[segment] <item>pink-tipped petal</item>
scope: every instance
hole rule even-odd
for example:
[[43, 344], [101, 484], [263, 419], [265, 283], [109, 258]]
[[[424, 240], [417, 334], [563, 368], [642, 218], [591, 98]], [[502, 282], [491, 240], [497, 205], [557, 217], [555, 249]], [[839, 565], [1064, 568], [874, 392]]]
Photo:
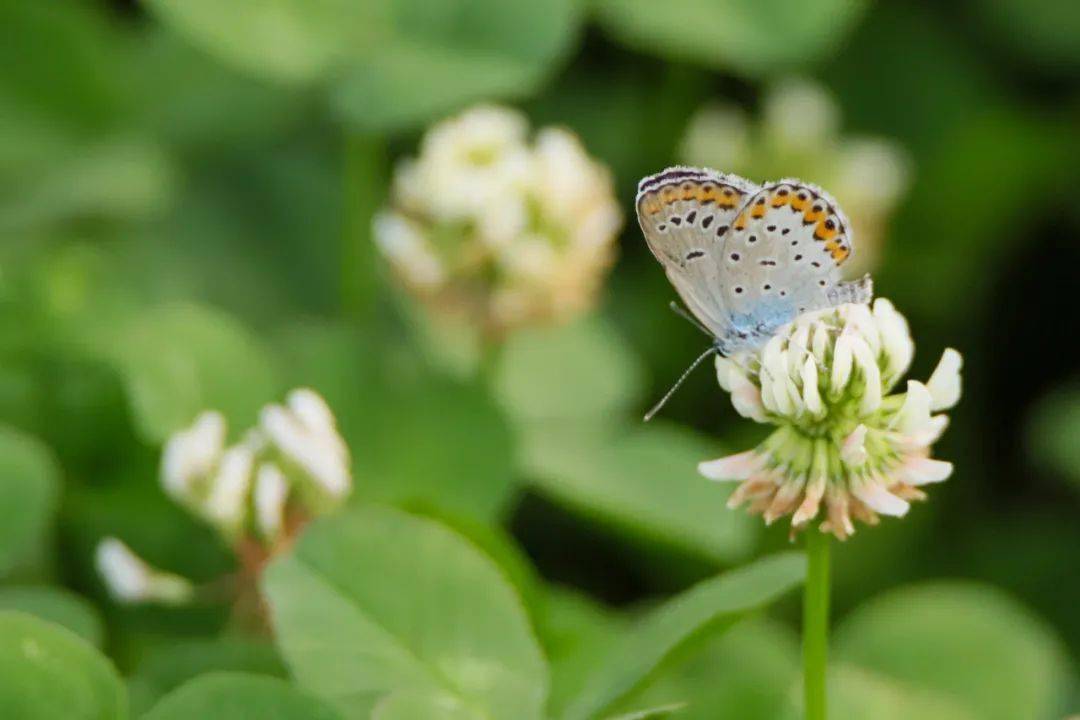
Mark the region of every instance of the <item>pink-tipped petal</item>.
[[741, 481], [746, 480], [764, 465], [765, 459], [753, 450], [749, 450], [717, 459], [699, 463], [698, 470], [701, 475], [711, 480], [718, 481]]
[[920, 456], [910, 456], [902, 464], [898, 473], [898, 478], [910, 485], [918, 487], [923, 485], [941, 482], [947, 479], [953, 471], [953, 463]]

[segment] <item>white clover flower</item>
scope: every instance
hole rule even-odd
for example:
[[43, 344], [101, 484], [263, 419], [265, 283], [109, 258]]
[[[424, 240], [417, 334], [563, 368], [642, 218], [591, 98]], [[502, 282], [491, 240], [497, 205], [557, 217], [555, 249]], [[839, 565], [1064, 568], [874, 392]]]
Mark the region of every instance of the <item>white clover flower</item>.
[[623, 221], [607, 169], [590, 159], [577, 137], [565, 129], [545, 128], [529, 143], [527, 119], [515, 110], [482, 105], [435, 125], [424, 137], [418, 158], [403, 161], [396, 170], [390, 206], [377, 215], [372, 228], [377, 246], [404, 284], [437, 314], [463, 316], [490, 337], [500, 337], [506, 331], [525, 324], [566, 318], [589, 308], [595, 300], [603, 274], [614, 260], [615, 239]]
[[881, 138], [848, 137], [841, 134], [841, 109], [826, 88], [810, 80], [789, 77], [773, 84], [764, 95], [760, 119], [753, 123], [739, 107], [715, 102], [706, 105], [693, 116], [686, 130], [680, 153], [687, 164], [708, 166], [750, 177], [778, 177], [795, 175], [831, 189], [851, 221], [853, 235], [859, 237], [860, 249], [848, 269], [856, 276], [872, 269], [880, 255], [888, 219], [910, 185], [910, 162], [898, 144]]
[[271, 463], [264, 463], [259, 467], [255, 483], [254, 500], [256, 527], [263, 538], [272, 540], [278, 538], [284, 526], [285, 507], [288, 498], [289, 486], [285, 476], [277, 466]]
[[930, 448], [947, 427], [947, 416], [933, 413], [949, 409], [960, 399], [960, 353], [948, 348], [928, 382], [907, 381], [905, 392], [890, 394], [908, 368], [915, 350], [906, 322], [888, 300], [878, 298], [872, 306], [851, 304], [804, 314], [778, 332], [759, 352], [716, 361], [719, 385], [730, 393], [736, 412], [755, 421], [780, 426], [756, 449], [700, 464], [699, 470], [707, 479], [741, 481], [728, 503], [732, 508], [749, 501], [750, 512], [763, 515], [767, 524], [789, 514], [794, 533], [824, 515], [819, 527], [844, 540], [855, 531], [853, 519], [874, 525], [879, 515], [904, 516], [911, 501], [926, 499], [922, 486], [946, 480], [952, 472], [951, 463], [930, 458]]
[[352, 483], [348, 450], [337, 430], [333, 415], [321, 396], [309, 389], [299, 389], [291, 392], [287, 398], [286, 406], [268, 405], [260, 413], [260, 430], [285, 463], [299, 473], [301, 481], [305, 481], [319, 491], [320, 495], [334, 502], [342, 501], [351, 491]]
[[196, 490], [196, 486], [214, 471], [223, 452], [226, 433], [226, 425], [224, 417], [219, 412], [210, 411], [200, 414], [189, 428], [176, 433], [167, 442], [163, 453], [161, 467], [161, 481], [166, 493], [175, 500], [186, 501]]
[[110, 593], [117, 602], [130, 603], [153, 602], [168, 604], [182, 604], [191, 600], [194, 593], [192, 584], [183, 577], [155, 569], [139, 557], [123, 542], [110, 536], [101, 541], [96, 548], [95, 557], [96, 567]]

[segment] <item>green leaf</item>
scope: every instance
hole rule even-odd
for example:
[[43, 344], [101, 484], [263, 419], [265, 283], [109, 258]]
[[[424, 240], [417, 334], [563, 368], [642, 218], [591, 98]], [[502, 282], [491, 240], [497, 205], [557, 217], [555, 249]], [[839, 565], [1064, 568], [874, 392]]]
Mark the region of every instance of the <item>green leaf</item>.
[[[923, 720], [975, 720], [977, 716], [947, 695], [920, 687], [900, 682], [855, 666], [839, 664], [829, 669], [829, 720], [864, 720], [869, 717], [878, 720], [909, 720], [914, 717]], [[786, 716], [792, 720], [803, 717], [795, 711]]]
[[449, 696], [469, 718], [514, 717], [524, 720], [541, 717], [547, 686], [547, 670], [518, 598], [497, 568], [466, 541], [436, 523], [387, 508], [368, 505], [313, 524], [291, 554], [272, 563], [264, 581], [280, 649], [300, 685], [333, 702], [350, 718], [366, 718], [380, 701], [399, 691], [431, 697]]
[[104, 627], [99, 613], [89, 601], [63, 588], [43, 586], [15, 586], [0, 588], [0, 611], [17, 611], [29, 614], [49, 622], [65, 627], [95, 647], [102, 648], [104, 640]]
[[275, 399], [278, 388], [276, 370], [267, 351], [246, 328], [230, 316], [207, 307], [188, 304], [175, 304], [148, 308], [125, 320], [109, 325], [90, 338], [95, 343], [91, 350], [102, 353], [119, 371], [123, 379], [138, 430], [145, 440], [156, 443], [190, 423], [201, 410], [214, 409], [222, 411], [234, 431], [254, 424], [262, 405]]
[[751, 551], [758, 530], [751, 518], [726, 508], [726, 500], [733, 488], [709, 482], [696, 473], [697, 463], [722, 454], [713, 445], [687, 430], [656, 422], [613, 439], [573, 427], [528, 435], [523, 462], [537, 490], [584, 513], [637, 535], [725, 564], [743, 561]]
[[1007, 596], [990, 587], [961, 582], [946, 582], [906, 587], [875, 598], [849, 615], [836, 631], [836, 657], [910, 686], [935, 691], [963, 705], [976, 717], [986, 720], [1050, 717], [1062, 699], [1067, 677], [1067, 666], [1063, 651], [1050, 629]]
[[327, 82], [333, 103], [342, 115], [359, 129], [381, 131], [424, 121], [472, 101], [495, 96], [519, 97], [537, 86], [555, 62], [566, 54], [575, 36], [580, 17], [575, 0], [537, 0], [528, 4], [506, 3], [496, 0], [461, 0], [433, 5], [423, 0], [320, 0], [313, 2], [302, 0], [237, 0], [224, 5], [208, 0], [150, 0], [149, 7], [164, 21], [208, 51], [237, 66], [262, 77], [301, 83]]
[[128, 716], [126, 695], [118, 674], [108, 660], [75, 634], [61, 627], [19, 612], [0, 612], [0, 707], [6, 717], [22, 720], [123, 720]]
[[436, 374], [418, 362], [412, 348], [389, 348], [384, 340], [360, 335], [338, 325], [309, 325], [289, 331], [281, 343], [293, 382], [310, 386], [322, 393], [337, 415], [339, 426], [352, 452], [357, 497], [387, 502], [437, 506], [485, 522], [502, 514], [515, 491], [513, 437], [502, 415], [478, 385], [466, 385]]
[[141, 661], [128, 681], [128, 686], [133, 712], [138, 713], [150, 708], [158, 699], [198, 676], [217, 672], [238, 672], [284, 678], [288, 672], [270, 643], [231, 637], [207, 639], [175, 640], [153, 650]]
[[643, 370], [625, 341], [613, 326], [594, 316], [568, 325], [523, 330], [512, 335], [506, 342], [494, 382], [494, 392], [499, 403], [511, 416], [520, 421], [553, 421], [573, 417], [609, 418], [613, 414], [625, 412], [639, 399], [644, 385]]
[[476, 720], [477, 715], [452, 696], [444, 694], [440, 695], [430, 695], [407, 691], [403, 691], [387, 697], [376, 706], [371, 715], [371, 720], [449, 720]]
[[667, 717], [675, 713], [678, 713], [686, 708], [686, 703], [672, 703], [666, 705], [643, 709], [617, 715], [606, 719], [607, 720], [648, 720], [652, 718], [656, 718]]
[[804, 557], [799, 553], [781, 553], [702, 582], [665, 603], [647, 616], [614, 649], [607, 662], [596, 670], [583, 692], [563, 714], [563, 720], [587, 720], [598, 717], [636, 689], [670, 656], [693, 639], [708, 631], [719, 632], [747, 613], [773, 601], [802, 582], [806, 570]]
[[10, 428], [0, 426], [0, 508], [5, 508], [4, 521], [0, 523], [0, 577], [41, 552], [57, 509], [60, 484], [60, 470], [50, 450], [34, 438]]
[[185, 684], [165, 697], [143, 716], [143, 720], [190, 720], [194, 718], [209, 720], [338, 720], [340, 715], [321, 701], [308, 695], [283, 680], [255, 675], [222, 672], [203, 675]]
[[832, 50], [859, 18], [866, 4], [863, 0], [819, 0], [809, 5], [798, 0], [670, 0], [661, 4], [650, 0], [598, 0], [596, 10], [599, 22], [615, 38], [635, 48], [657, 53], [669, 59], [698, 62], [717, 69], [730, 70], [743, 75], [759, 76], [778, 71], [796, 69], [798, 65], [820, 59]]
[[1075, 441], [1080, 435], [1080, 387], [1065, 387], [1048, 394], [1036, 407], [1028, 424], [1028, 444], [1034, 459], [1059, 473], [1071, 482], [1075, 490], [1080, 491], [1080, 444]]
[[699, 649], [695, 648], [660, 672], [655, 679], [621, 705], [627, 707], [651, 706], [680, 701], [687, 706], [677, 715], [682, 720], [712, 720], [736, 716], [741, 720], [775, 720], [784, 715], [790, 704], [789, 698], [797, 684], [800, 666], [798, 637], [788, 626], [761, 618], [743, 620], [720, 637], [708, 637]]

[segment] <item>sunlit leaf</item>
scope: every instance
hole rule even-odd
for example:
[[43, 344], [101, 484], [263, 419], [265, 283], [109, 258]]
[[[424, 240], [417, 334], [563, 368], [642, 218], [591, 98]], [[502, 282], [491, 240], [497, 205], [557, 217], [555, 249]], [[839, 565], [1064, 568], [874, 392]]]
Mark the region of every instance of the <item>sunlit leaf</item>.
[[331, 701], [350, 718], [366, 718], [380, 702], [400, 691], [427, 697], [447, 695], [471, 713], [467, 717], [541, 718], [547, 687], [547, 670], [520, 602], [498, 569], [473, 546], [437, 523], [385, 508], [365, 506], [313, 524], [291, 554], [273, 563], [264, 580], [278, 643], [293, 674], [303, 687]]
[[123, 720], [128, 717], [126, 693], [115, 668], [89, 644], [65, 628], [25, 614], [16, 612], [0, 612], [0, 703], [4, 716], [21, 720]]
[[338, 720], [340, 715], [321, 701], [309, 695], [283, 680], [250, 674], [220, 672], [201, 676], [183, 685], [162, 699], [147, 713], [141, 716], [146, 720], [188, 720], [195, 718], [210, 720], [248, 720], [254, 718], [269, 720]]
[[800, 553], [783, 553], [702, 582], [665, 603], [641, 620], [639, 625], [627, 632], [608, 658], [595, 670], [581, 695], [576, 698], [562, 715], [564, 720], [587, 720], [597, 717], [636, 689], [668, 658], [692, 639], [708, 631], [716, 632], [732, 624], [746, 613], [768, 604], [801, 583], [805, 575], [805, 561]]
[[968, 709], [974, 717], [986, 720], [1049, 717], [1063, 697], [1068, 666], [1061, 647], [1049, 628], [1010, 598], [994, 588], [967, 583], [945, 582], [907, 587], [877, 597], [850, 614], [836, 630], [836, 657], [912, 687], [935, 691]]
[[5, 508], [4, 519], [0, 524], [0, 576], [40, 552], [46, 539], [57, 508], [60, 482], [60, 471], [50, 451], [36, 439], [10, 428], [0, 426], [0, 508]]

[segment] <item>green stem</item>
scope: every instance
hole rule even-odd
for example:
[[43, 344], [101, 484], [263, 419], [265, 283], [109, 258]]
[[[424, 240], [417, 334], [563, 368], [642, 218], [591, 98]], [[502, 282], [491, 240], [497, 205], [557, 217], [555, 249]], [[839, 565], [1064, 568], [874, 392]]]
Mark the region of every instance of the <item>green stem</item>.
[[358, 320], [369, 320], [373, 312], [378, 283], [377, 256], [372, 235], [372, 218], [385, 199], [387, 180], [385, 140], [375, 135], [355, 133], [346, 129], [343, 146], [343, 216], [341, 264], [341, 292], [342, 306], [346, 315]]
[[805, 720], [827, 720], [826, 685], [828, 638], [830, 575], [829, 563], [830, 539], [828, 534], [821, 532], [812, 526], [806, 530], [806, 551], [808, 563], [807, 579], [804, 590], [803, 617], [803, 661]]

